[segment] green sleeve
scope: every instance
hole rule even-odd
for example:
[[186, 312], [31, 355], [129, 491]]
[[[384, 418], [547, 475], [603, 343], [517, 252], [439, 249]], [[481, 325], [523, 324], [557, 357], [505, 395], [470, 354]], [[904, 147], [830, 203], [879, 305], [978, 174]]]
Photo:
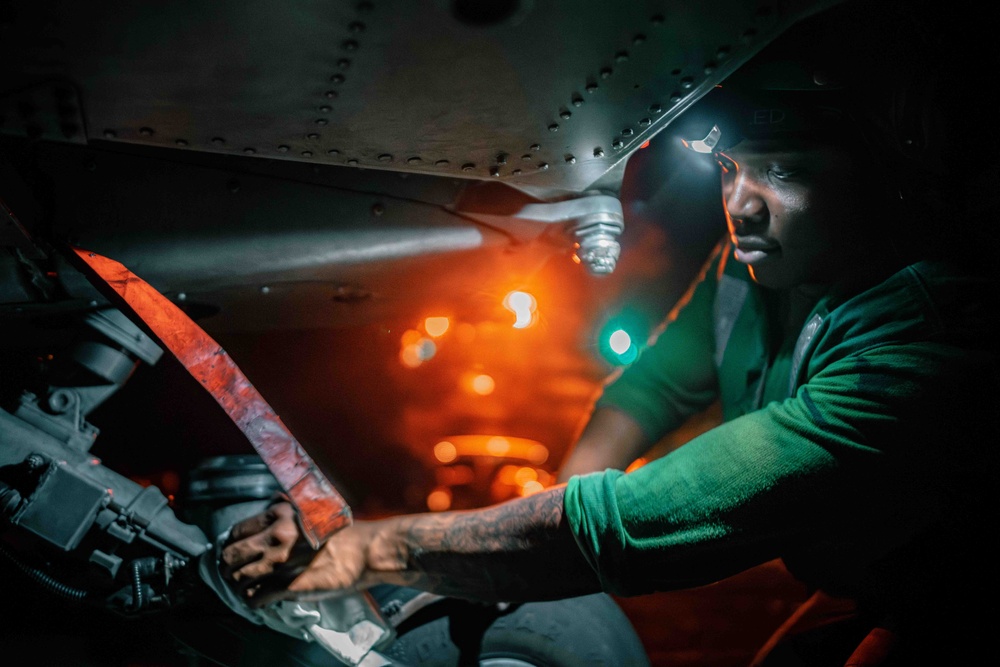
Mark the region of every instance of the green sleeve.
[[719, 245], [709, 259], [698, 278], [670, 314], [652, 342], [635, 362], [605, 388], [595, 407], [612, 407], [628, 415], [640, 426], [651, 441], [655, 441], [683, 424], [685, 419], [709, 406], [717, 397], [718, 387], [714, 359], [714, 337], [712, 311], [719, 263], [724, 245]]
[[[961, 448], [984, 447], [972, 428], [991, 412], [988, 401], [968, 378], [990, 371], [996, 379], [996, 347], [979, 336], [978, 349], [933, 337], [920, 341], [872, 346], [863, 336], [854, 352], [827, 362], [792, 397], [726, 423], [698, 437], [672, 453], [627, 475], [613, 470], [570, 479], [566, 492], [565, 512], [579, 545], [610, 593], [631, 595], [707, 584], [783, 555], [793, 545], [829, 543], [837, 545], [836, 567], [861, 567], [937, 519], [949, 488], [961, 487], [954, 477], [976, 457]], [[950, 443], [947, 458], [941, 455], [941, 442]], [[845, 334], [844, 330], [827, 332], [832, 339]]]

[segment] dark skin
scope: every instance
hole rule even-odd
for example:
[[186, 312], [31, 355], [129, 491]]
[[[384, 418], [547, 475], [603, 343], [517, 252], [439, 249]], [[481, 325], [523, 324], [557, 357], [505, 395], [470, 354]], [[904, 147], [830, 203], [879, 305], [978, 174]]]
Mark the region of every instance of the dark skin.
[[600, 591], [596, 576], [579, 551], [563, 517], [563, 486], [481, 510], [409, 515], [373, 521], [357, 521], [334, 535], [315, 553], [301, 539], [293, 507], [284, 501], [234, 527], [222, 555], [223, 573], [255, 608], [282, 599], [302, 599], [310, 591], [323, 591], [319, 596], [357, 591], [378, 584], [403, 585], [444, 595], [486, 601], [514, 601], [563, 598]]

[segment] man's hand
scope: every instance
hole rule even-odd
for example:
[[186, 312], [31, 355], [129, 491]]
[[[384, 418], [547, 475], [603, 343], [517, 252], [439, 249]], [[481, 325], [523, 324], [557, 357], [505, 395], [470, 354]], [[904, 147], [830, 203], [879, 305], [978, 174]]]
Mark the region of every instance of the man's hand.
[[[222, 552], [222, 574], [252, 607], [261, 607], [278, 600], [299, 598], [299, 591], [319, 589], [344, 592], [355, 590], [365, 566], [365, 550], [361, 535], [351, 527], [343, 529], [336, 534], [316, 553], [301, 534], [293, 506], [286, 502], [274, 505], [262, 513], [244, 520], [233, 527], [228, 541]], [[308, 574], [303, 574], [308, 566]]]

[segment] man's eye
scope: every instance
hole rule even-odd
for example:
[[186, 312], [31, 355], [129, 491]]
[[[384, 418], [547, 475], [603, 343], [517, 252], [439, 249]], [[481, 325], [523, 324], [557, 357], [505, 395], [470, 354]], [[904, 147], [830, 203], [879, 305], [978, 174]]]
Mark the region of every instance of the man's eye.
[[767, 173], [769, 177], [780, 181], [789, 180], [793, 178], [799, 174], [799, 170], [793, 169], [782, 168], [775, 166], [768, 168]]

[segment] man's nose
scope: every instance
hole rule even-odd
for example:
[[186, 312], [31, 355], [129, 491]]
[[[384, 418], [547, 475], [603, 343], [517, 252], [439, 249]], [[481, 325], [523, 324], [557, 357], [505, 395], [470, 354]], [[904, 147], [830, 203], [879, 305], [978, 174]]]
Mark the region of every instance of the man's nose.
[[752, 179], [748, 178], [742, 170], [736, 170], [724, 175], [722, 191], [726, 212], [734, 227], [734, 231], [752, 224], [764, 218], [765, 206], [764, 202], [757, 191]]

